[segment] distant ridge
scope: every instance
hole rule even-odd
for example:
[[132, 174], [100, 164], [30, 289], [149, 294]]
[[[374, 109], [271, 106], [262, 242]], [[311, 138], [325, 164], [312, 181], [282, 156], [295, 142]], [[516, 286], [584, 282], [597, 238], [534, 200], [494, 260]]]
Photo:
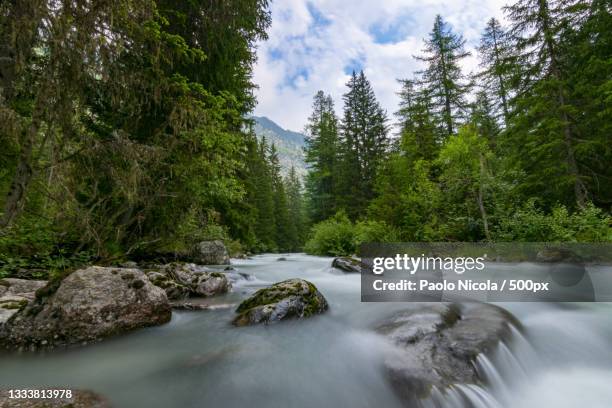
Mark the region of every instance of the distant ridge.
[[284, 129], [267, 117], [253, 116], [255, 133], [260, 141], [264, 136], [269, 144], [274, 143], [278, 151], [279, 159], [283, 174], [287, 174], [292, 165], [294, 166], [298, 174], [302, 177], [306, 175], [306, 165], [304, 161], [304, 154], [303, 149], [305, 145], [305, 135], [300, 133]]

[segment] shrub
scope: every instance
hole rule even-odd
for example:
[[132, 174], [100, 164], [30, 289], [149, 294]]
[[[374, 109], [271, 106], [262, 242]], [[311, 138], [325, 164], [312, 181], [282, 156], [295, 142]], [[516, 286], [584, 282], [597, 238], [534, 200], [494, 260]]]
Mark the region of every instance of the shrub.
[[344, 255], [349, 255], [355, 252], [354, 233], [354, 226], [344, 212], [339, 212], [333, 217], [317, 224], [312, 227], [310, 239], [305, 243], [305, 250], [308, 254], [337, 256]]
[[344, 256], [354, 254], [358, 249], [361, 244], [371, 242], [397, 242], [399, 235], [395, 229], [382, 222], [370, 220], [366, 221], [360, 221], [353, 225], [344, 212], [339, 212], [334, 217], [316, 224], [312, 229], [310, 239], [306, 242], [305, 249], [307, 253], [319, 255]]
[[354, 243], [357, 253], [361, 244], [368, 243], [383, 243], [400, 242], [399, 231], [383, 222], [368, 220], [366, 221], [360, 221], [355, 224], [354, 231]]
[[78, 243], [70, 240], [60, 241], [56, 232], [51, 222], [40, 218], [23, 216], [19, 219], [17, 223], [0, 231], [0, 278], [7, 277], [15, 277], [44, 279], [85, 264], [96, 258], [88, 251], [78, 250]]
[[549, 215], [545, 213], [536, 207], [534, 200], [529, 200], [524, 207], [518, 210], [510, 217], [501, 219], [495, 235], [497, 241], [548, 242], [612, 242], [612, 218], [606, 214], [600, 209], [591, 204], [579, 211], [571, 213], [563, 206], [556, 206]]

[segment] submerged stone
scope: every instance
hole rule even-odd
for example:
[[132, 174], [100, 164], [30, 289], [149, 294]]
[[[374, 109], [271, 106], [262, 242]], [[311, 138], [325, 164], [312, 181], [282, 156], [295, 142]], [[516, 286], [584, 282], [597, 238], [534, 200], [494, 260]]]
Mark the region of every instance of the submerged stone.
[[361, 273], [361, 261], [355, 258], [349, 257], [336, 257], [332, 262], [332, 267], [339, 269], [347, 273]]
[[396, 347], [394, 352], [389, 355], [385, 361], [387, 373], [393, 387], [400, 398], [409, 406], [415, 405], [417, 399], [427, 395], [433, 386], [446, 387], [452, 384], [468, 384], [480, 381], [474, 362], [478, 354], [488, 352], [502, 340], [510, 335], [510, 325], [519, 325], [515, 318], [505, 310], [493, 305], [476, 303], [464, 304], [422, 304], [412, 309], [397, 313], [376, 330], [387, 337]]

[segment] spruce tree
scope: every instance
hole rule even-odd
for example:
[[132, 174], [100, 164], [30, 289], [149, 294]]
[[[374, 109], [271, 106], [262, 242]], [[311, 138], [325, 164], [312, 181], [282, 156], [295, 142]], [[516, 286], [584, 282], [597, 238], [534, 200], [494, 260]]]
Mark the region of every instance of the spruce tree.
[[[273, 239], [275, 243], [275, 248], [280, 251], [288, 251], [293, 249], [292, 244], [295, 239], [291, 232], [291, 221], [289, 218], [287, 198], [285, 190], [285, 185], [281, 174], [278, 153], [274, 143], [270, 148], [268, 159], [273, 193], [274, 225], [273, 223], [274, 230]], [[269, 222], [273, 221], [270, 218]]]
[[513, 72], [516, 67], [516, 62], [512, 52], [512, 44], [509, 37], [497, 19], [491, 18], [488, 22], [481, 39], [478, 51], [481, 60], [480, 64], [482, 71], [477, 76], [477, 80], [483, 88], [485, 88], [493, 98], [492, 106], [496, 112], [496, 116], [501, 116], [505, 125], [508, 121], [510, 112], [509, 105], [511, 86], [510, 82]]
[[285, 189], [287, 196], [289, 223], [288, 228], [290, 248], [292, 250], [299, 250], [303, 244], [305, 237], [305, 224], [303, 208], [303, 200], [301, 184], [299, 177], [294, 167], [292, 166], [285, 180]]
[[[565, 8], [566, 1], [534, 0], [520, 0], [505, 9], [513, 24], [511, 30], [522, 67], [521, 74], [522, 80], [515, 106], [516, 113], [512, 119], [508, 142], [513, 148], [516, 159], [526, 173], [525, 185], [526, 193], [543, 195], [547, 203], [551, 205], [558, 201], [581, 208], [585, 206], [588, 196], [583, 170], [576, 159], [576, 151], [580, 145], [576, 132], [576, 118], [572, 116], [571, 85], [568, 78], [566, 62], [568, 58], [563, 32], [564, 22], [572, 10]], [[574, 197], [570, 201], [566, 197]]]
[[465, 41], [460, 35], [453, 33], [449, 26], [443, 21], [442, 17], [438, 15], [435, 20], [433, 29], [425, 43], [424, 55], [416, 58], [428, 64], [423, 71], [418, 72], [421, 76], [421, 82], [432, 96], [433, 110], [439, 126], [443, 127], [447, 136], [453, 135], [466, 112], [467, 103], [465, 98], [469, 90], [469, 84], [464, 77], [459, 64], [462, 59], [471, 54], [464, 49]]
[[256, 249], [264, 251], [271, 251], [276, 249], [276, 221], [274, 188], [271, 167], [269, 163], [268, 153], [269, 149], [265, 136], [257, 146], [257, 154], [252, 163], [251, 173], [254, 180], [255, 190], [253, 200], [257, 216], [255, 224], [255, 229], [256, 235], [260, 244]]
[[577, 0], [571, 3], [574, 13], [566, 13], [562, 34], [570, 57], [565, 59], [565, 66], [567, 74], [567, 81], [571, 86], [573, 111], [571, 117], [580, 119], [573, 121], [574, 129], [577, 136], [575, 152], [578, 165], [587, 171], [582, 171], [589, 195], [593, 202], [601, 206], [608, 207], [612, 201], [612, 145], [610, 138], [612, 131], [612, 14], [609, 0]]
[[472, 106], [470, 122], [477, 131], [479, 135], [486, 139], [491, 147], [495, 146], [496, 139], [500, 131], [499, 125], [496, 119], [495, 110], [486, 91], [480, 90], [475, 96], [475, 100]]
[[431, 97], [427, 89], [419, 89], [419, 85], [412, 80], [401, 80], [402, 88], [399, 93], [400, 99], [400, 108], [396, 115], [399, 120], [400, 131], [399, 148], [413, 160], [422, 159], [430, 161], [435, 159], [440, 146], [444, 138], [444, 134], [435, 124], [431, 109], [432, 104]]
[[309, 172], [307, 178], [306, 187], [309, 200], [309, 210], [311, 221], [318, 222], [328, 218], [335, 214], [337, 206], [336, 199], [336, 187], [338, 164], [338, 121], [335, 113], [331, 96], [325, 94], [320, 90], [314, 97], [313, 110], [306, 127], [306, 134], [305, 161], [309, 166]]
[[349, 216], [354, 219], [363, 214], [369, 201], [374, 197], [374, 179], [380, 163], [384, 160], [389, 144], [386, 112], [382, 108], [376, 98], [373, 90], [363, 71], [358, 74], [353, 73], [347, 85], [348, 90], [344, 95], [344, 113], [341, 128], [341, 137], [340, 150], [341, 160], [339, 190], [341, 195], [339, 199]]

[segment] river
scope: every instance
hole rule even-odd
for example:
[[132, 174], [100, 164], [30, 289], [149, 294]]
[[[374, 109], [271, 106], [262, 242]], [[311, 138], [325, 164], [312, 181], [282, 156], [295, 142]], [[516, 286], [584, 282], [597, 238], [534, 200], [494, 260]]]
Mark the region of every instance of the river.
[[[268, 407], [402, 407], [385, 378], [382, 362], [392, 346], [372, 330], [377, 323], [394, 312], [419, 304], [360, 302], [360, 275], [340, 273], [330, 267], [331, 259], [300, 254], [270, 254], [233, 262], [237, 271], [251, 275], [251, 279], [238, 281], [232, 293], [214, 300], [220, 308], [203, 311], [174, 311], [171, 322], [163, 326], [146, 329], [81, 348], [39, 355], [15, 354], [1, 356], [0, 381], [4, 388], [49, 388], [90, 389], [106, 396], [118, 408], [149, 407]], [[442, 392], [434, 390], [431, 398], [422, 401], [423, 407], [503, 407], [608, 408], [612, 399], [612, 312], [610, 303], [507, 303], [502, 304], [522, 322], [524, 328], [490, 355], [479, 357], [476, 363], [486, 381], [483, 385], [457, 386]], [[296, 276], [314, 283], [328, 300], [331, 308], [326, 314], [302, 321], [289, 321], [274, 325], [236, 328], [231, 325], [235, 304], [260, 287]], [[277, 261], [282, 255], [287, 261]]]

